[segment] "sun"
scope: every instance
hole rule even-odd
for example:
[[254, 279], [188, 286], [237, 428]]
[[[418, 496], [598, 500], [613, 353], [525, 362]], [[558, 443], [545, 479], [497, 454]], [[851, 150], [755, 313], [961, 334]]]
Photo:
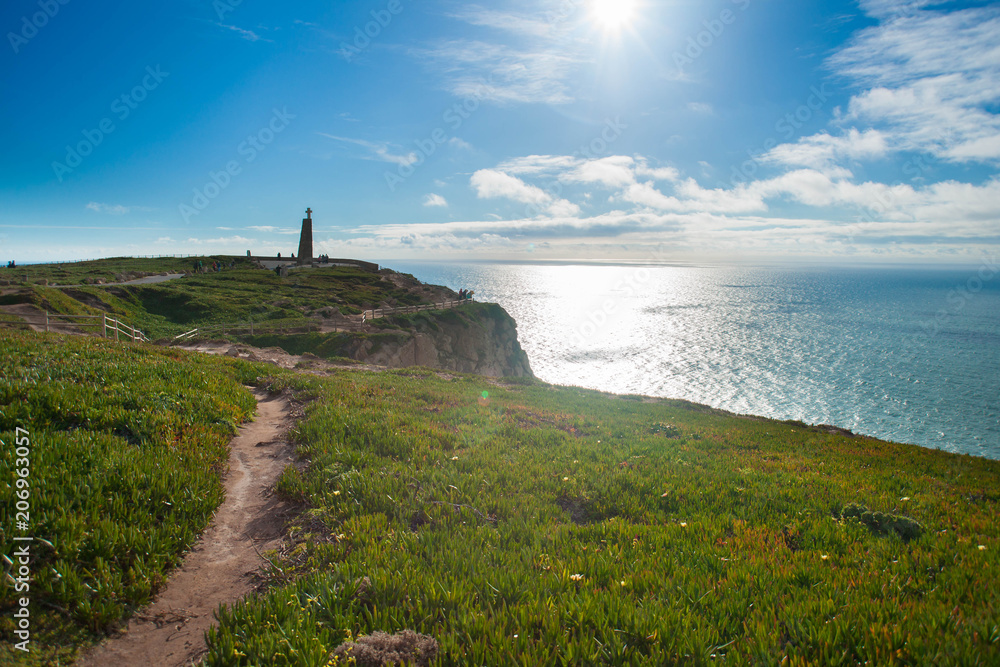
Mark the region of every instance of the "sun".
[[594, 22], [607, 31], [618, 31], [631, 23], [636, 13], [637, 0], [591, 0], [591, 6], [590, 11]]

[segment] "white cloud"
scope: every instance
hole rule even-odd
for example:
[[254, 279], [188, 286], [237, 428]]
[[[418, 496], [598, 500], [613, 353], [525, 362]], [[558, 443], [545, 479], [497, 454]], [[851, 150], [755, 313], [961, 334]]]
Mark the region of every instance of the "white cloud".
[[445, 198], [440, 195], [433, 193], [427, 194], [423, 202], [423, 206], [428, 207], [447, 207], [448, 204]]
[[570, 156], [534, 155], [509, 159], [499, 164], [496, 169], [512, 174], [524, 175], [553, 174], [567, 170], [579, 164], [580, 159]]
[[393, 145], [388, 142], [374, 142], [358, 139], [342, 137], [320, 132], [316, 132], [321, 136], [341, 142], [349, 143], [361, 146], [369, 150], [371, 155], [363, 156], [363, 159], [372, 159], [391, 163], [402, 166], [408, 166], [418, 161], [419, 157], [416, 152], [405, 153], [394, 152]]
[[546, 38], [552, 33], [553, 24], [542, 17], [535, 17], [487, 9], [477, 5], [466, 5], [450, 16], [474, 25], [492, 28], [521, 35]]
[[240, 37], [248, 41], [254, 42], [259, 41], [270, 41], [261, 37], [254, 32], [250, 30], [243, 29], [233, 25], [228, 25], [220, 23], [215, 24], [222, 28], [235, 32], [240, 35]]
[[565, 182], [584, 183], [599, 183], [607, 187], [616, 188], [625, 186], [635, 182], [635, 176], [632, 168], [634, 164], [633, 158], [626, 156], [612, 156], [604, 158], [591, 160], [583, 162], [570, 172], [564, 173], [561, 177]]
[[835, 137], [825, 132], [802, 138], [796, 143], [779, 145], [763, 156], [762, 161], [816, 169], [829, 169], [843, 160], [869, 160], [884, 156], [889, 151], [885, 135], [874, 128], [861, 132], [852, 127], [846, 135]]
[[581, 211], [577, 205], [564, 199], [557, 199], [539, 187], [527, 184], [523, 180], [500, 171], [491, 169], [483, 169], [474, 173], [470, 180], [470, 184], [476, 191], [478, 198], [504, 198], [529, 205], [534, 210], [554, 216], [576, 215]]
[[552, 197], [539, 187], [527, 184], [520, 179], [498, 170], [488, 169], [482, 169], [474, 173], [469, 182], [476, 191], [477, 197], [482, 199], [493, 198], [505, 198], [528, 204], [545, 204], [551, 201]]
[[444, 77], [446, 89], [458, 97], [480, 102], [487, 100], [503, 104], [539, 103], [544, 104], [567, 104], [575, 99], [566, 82], [581, 62], [581, 58], [555, 48], [543, 47], [535, 50], [468, 40], [453, 40], [439, 44], [436, 48], [417, 53], [434, 64]]
[[85, 209], [100, 213], [105, 213], [113, 215], [123, 215], [128, 213], [138, 207], [129, 207], [121, 205], [111, 205], [92, 201], [86, 205]]
[[636, 162], [635, 169], [634, 169], [636, 176], [647, 177], [657, 180], [674, 181], [680, 178], [680, 172], [676, 168], [670, 167], [666, 167], [654, 168], [649, 166], [644, 158], [639, 157]]
[[843, 49], [830, 58], [829, 63], [836, 73], [864, 87], [863, 91], [851, 99], [845, 119], [875, 124], [886, 133], [889, 146], [897, 150], [922, 151], [953, 162], [1000, 161], [1000, 116], [994, 111], [1000, 100], [1000, 43], [995, 36], [1000, 33], [1000, 7], [993, 6], [945, 11], [928, 10], [929, 1], [892, 3], [887, 0], [869, 0], [863, 4], [867, 12], [881, 19], [880, 25], [863, 30]]

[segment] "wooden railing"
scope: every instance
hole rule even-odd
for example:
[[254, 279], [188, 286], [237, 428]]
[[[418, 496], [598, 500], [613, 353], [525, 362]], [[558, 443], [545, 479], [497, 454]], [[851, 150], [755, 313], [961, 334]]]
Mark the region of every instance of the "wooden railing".
[[259, 333], [272, 333], [287, 330], [298, 330], [305, 329], [309, 331], [320, 330], [320, 324], [314, 321], [305, 321], [300, 323], [292, 322], [286, 322], [275, 324], [249, 322], [243, 323], [236, 323], [209, 325], [196, 328], [178, 335], [172, 339], [176, 342], [191, 339], [198, 335], [216, 333], [233, 333], [246, 332], [252, 335]]
[[423, 311], [453, 308], [474, 301], [470, 298], [421, 305], [417, 306], [406, 306], [366, 310], [362, 313], [361, 322], [365, 323], [370, 320], [381, 318], [393, 314], [410, 314]]
[[126, 339], [136, 342], [150, 342], [143, 332], [120, 319], [106, 314], [98, 315], [66, 315], [44, 311], [44, 319], [36, 321], [27, 319], [19, 322], [0, 322], [1, 326], [43, 327], [44, 332], [49, 332], [54, 325], [61, 321], [79, 328], [91, 327], [95, 329], [94, 334], [99, 329], [102, 337], [118, 340]]

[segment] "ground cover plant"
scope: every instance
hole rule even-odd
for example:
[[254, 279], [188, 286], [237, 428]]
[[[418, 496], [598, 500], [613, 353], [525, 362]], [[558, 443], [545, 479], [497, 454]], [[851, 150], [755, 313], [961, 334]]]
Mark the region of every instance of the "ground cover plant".
[[[251, 364], [142, 345], [126, 345], [100, 339], [0, 330], [0, 550], [5, 583], [0, 588], [0, 664], [64, 664], [80, 645], [97, 638], [137, 607], [147, 603], [180, 557], [206, 525], [222, 497], [220, 477], [228, 455], [227, 445], [237, 426], [254, 412], [255, 399], [241, 384], [254, 381], [261, 370]], [[14, 612], [20, 595], [11, 584], [13, 537], [33, 534], [30, 586], [32, 653], [14, 652]], [[16, 531], [17, 472], [28, 467], [29, 530]], [[27, 429], [31, 445], [27, 467], [15, 457], [16, 428]]]
[[[396, 306], [415, 305], [432, 302], [435, 292], [431, 288], [416, 285], [412, 276], [400, 274], [411, 287], [401, 287], [381, 274], [350, 267], [330, 267], [290, 271], [287, 277], [281, 277], [244, 257], [220, 257], [144, 259], [119, 258], [66, 264], [32, 265], [0, 274], [0, 278], [13, 282], [0, 297], [0, 304], [30, 303], [52, 312], [67, 314], [96, 314], [107, 312], [122, 316], [153, 339], [178, 335], [193, 328], [221, 324], [247, 324], [252, 321], [260, 328], [316, 325], [313, 316], [357, 316], [364, 310], [385, 305]], [[191, 274], [182, 278], [154, 284], [105, 286], [89, 284], [98, 279], [108, 282], [165, 272]], [[220, 272], [194, 273], [194, 264], [199, 261], [206, 267], [219, 260], [225, 268]], [[223, 332], [212, 335], [223, 338], [237, 339], [232, 333]], [[80, 286], [52, 288], [52, 284]]]
[[292, 535], [295, 542], [275, 561], [272, 590], [258, 598], [220, 610], [220, 628], [210, 631], [208, 666], [346, 664], [335, 647], [375, 634], [410, 630], [432, 637], [440, 649], [435, 664], [769, 664], [996, 664], [1000, 659], [1000, 607], [997, 506], [1000, 463], [764, 419], [742, 418], [685, 402], [621, 397], [527, 381], [508, 383], [415, 369], [378, 373], [342, 371], [330, 378], [290, 377], [280, 380], [315, 398], [297, 432], [299, 451], [311, 463], [304, 472], [288, 469], [278, 489], [308, 505]]

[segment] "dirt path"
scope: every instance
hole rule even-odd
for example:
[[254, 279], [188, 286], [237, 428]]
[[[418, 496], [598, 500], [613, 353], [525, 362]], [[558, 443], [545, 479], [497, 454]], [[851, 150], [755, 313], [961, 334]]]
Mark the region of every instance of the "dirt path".
[[284, 437], [291, 424], [291, 404], [283, 397], [270, 397], [259, 391], [257, 419], [243, 427], [231, 444], [230, 469], [224, 481], [226, 496], [213, 521], [153, 603], [133, 618], [124, 633], [112, 638], [82, 657], [77, 664], [87, 667], [103, 667], [107, 665], [154, 667], [174, 667], [196, 663], [207, 650], [203, 635], [206, 629], [215, 623], [214, 612], [220, 604], [235, 602], [253, 589], [253, 576], [264, 562], [260, 554], [277, 545], [293, 507], [270, 494], [283, 469], [293, 460], [293, 448]]
[[[32, 304], [13, 304], [0, 306], [0, 310], [23, 319], [31, 330], [39, 332], [45, 331], [46, 312]], [[53, 332], [75, 334], [82, 334], [81, 327], [76, 324], [63, 320], [52, 318], [49, 322], [48, 331]], [[95, 331], [95, 327], [82, 327], [91, 332]], [[99, 333], [100, 327], [96, 327]]]

